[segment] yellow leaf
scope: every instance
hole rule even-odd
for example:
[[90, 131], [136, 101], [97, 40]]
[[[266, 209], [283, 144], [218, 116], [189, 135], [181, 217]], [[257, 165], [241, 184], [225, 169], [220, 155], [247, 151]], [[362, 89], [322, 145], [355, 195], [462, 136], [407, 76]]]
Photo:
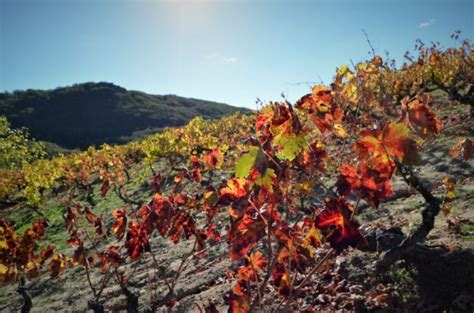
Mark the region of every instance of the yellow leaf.
[[0, 249], [8, 249], [9, 247], [6, 241], [7, 240], [1, 239], [0, 240]]
[[449, 179], [449, 177], [445, 177], [443, 180], [443, 184], [445, 185], [447, 189], [447, 193], [446, 196], [448, 199], [452, 199], [456, 198], [456, 184]]
[[262, 185], [266, 187], [271, 190], [272, 190], [272, 180], [277, 177], [276, 176], [274, 170], [270, 168], [267, 168], [264, 175], [263, 176], [258, 178], [255, 182], [258, 185]]
[[307, 144], [305, 137], [302, 135], [297, 135], [292, 133], [290, 134], [281, 134], [277, 136], [273, 139], [273, 144], [278, 146], [278, 151], [276, 154], [279, 159], [284, 160], [288, 160], [292, 161], [301, 151]]
[[303, 193], [310, 194], [314, 192], [314, 187], [311, 181], [305, 181], [298, 184], [297, 183], [296, 190], [297, 188], [298, 192]]
[[456, 198], [456, 193], [454, 189], [449, 189], [447, 193], [447, 197], [450, 199], [452, 199]]
[[342, 66], [337, 70], [337, 74], [338, 76], [342, 76], [344, 75], [348, 72], [349, 68], [349, 67], [347, 64]]
[[346, 131], [343, 126], [339, 123], [335, 123], [333, 127], [335, 133], [337, 137], [342, 138], [346, 138], [348, 135]]
[[29, 261], [26, 266], [26, 270], [28, 271], [32, 271], [30, 270], [36, 269], [36, 264], [34, 262], [30, 261]]

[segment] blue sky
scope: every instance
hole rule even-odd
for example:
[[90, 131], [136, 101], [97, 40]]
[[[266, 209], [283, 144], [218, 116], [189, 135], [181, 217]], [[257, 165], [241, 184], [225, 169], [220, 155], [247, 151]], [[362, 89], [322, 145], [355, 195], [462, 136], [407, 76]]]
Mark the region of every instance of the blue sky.
[[198, 1], [180, 0], [170, 1], [72, 0], [0, 0], [0, 91], [32, 88], [47, 89], [89, 81], [109, 81], [126, 88], [156, 94], [171, 94], [224, 102], [235, 105], [255, 108], [255, 99], [278, 100], [283, 91], [291, 101], [310, 91], [306, 81], [329, 83], [337, 66], [363, 60], [368, 57], [369, 47], [362, 32], [365, 28], [378, 54], [384, 55], [385, 49], [399, 61], [405, 50], [412, 49], [417, 38], [426, 42], [439, 41], [446, 46], [457, 45], [448, 36], [460, 28], [463, 38], [473, 39], [474, 1], [442, 0], [409, 0], [285, 1]]

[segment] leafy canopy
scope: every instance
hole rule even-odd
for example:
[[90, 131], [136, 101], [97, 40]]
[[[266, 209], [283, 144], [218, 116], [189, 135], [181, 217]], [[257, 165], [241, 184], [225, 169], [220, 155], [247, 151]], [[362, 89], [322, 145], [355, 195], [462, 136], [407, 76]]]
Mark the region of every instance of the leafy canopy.
[[34, 160], [41, 158], [45, 156], [44, 148], [42, 144], [30, 138], [26, 130], [24, 129], [12, 129], [10, 124], [5, 116], [0, 116], [0, 168], [18, 168], [25, 164], [29, 163]]

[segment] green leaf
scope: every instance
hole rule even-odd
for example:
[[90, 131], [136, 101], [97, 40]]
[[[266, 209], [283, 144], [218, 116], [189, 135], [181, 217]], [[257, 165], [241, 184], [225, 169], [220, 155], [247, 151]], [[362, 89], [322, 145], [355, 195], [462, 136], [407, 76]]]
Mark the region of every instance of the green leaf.
[[252, 147], [249, 152], [244, 154], [237, 160], [235, 170], [235, 176], [238, 178], [245, 178], [249, 175], [250, 171], [255, 164], [258, 154], [260, 149], [257, 147]]
[[284, 160], [290, 160], [290, 161], [294, 160], [296, 156], [307, 144], [307, 143], [303, 135], [297, 135], [292, 133], [290, 134], [281, 134], [275, 137], [272, 143], [280, 148], [276, 154], [279, 159]]

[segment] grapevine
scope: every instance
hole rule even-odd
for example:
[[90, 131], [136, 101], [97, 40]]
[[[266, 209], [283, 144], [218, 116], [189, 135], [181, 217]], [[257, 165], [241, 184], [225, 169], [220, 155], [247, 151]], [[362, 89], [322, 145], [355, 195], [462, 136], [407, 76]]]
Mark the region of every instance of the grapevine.
[[[363, 205], [379, 208], [394, 195], [393, 183], [398, 175], [410, 189], [421, 195], [425, 202], [421, 223], [396, 246], [380, 255], [375, 270], [382, 272], [409, 255], [428, 235], [439, 212], [450, 213], [444, 205], [455, 198], [455, 183], [445, 178], [441, 183], [447, 187], [446, 197], [436, 194], [418, 173], [423, 163], [422, 152], [426, 145], [453, 128], [462, 130], [463, 126], [446, 123], [437, 116], [435, 102], [428, 92], [434, 84], [446, 92], [452, 106], [462, 102], [472, 106], [473, 54], [470, 43], [464, 40], [460, 47], [443, 50], [436, 45], [428, 47], [419, 42], [417, 59], [407, 55], [407, 62], [400, 69], [376, 55], [368, 61], [338, 68], [331, 86], [318, 85], [294, 103], [285, 100], [269, 103], [253, 115], [234, 115], [214, 122], [196, 118], [184, 127], [167, 129], [139, 142], [113, 146], [107, 145], [67, 156], [36, 160], [19, 168], [6, 170], [0, 179], [0, 195], [4, 201], [15, 199], [38, 208], [48, 193], [62, 193], [67, 251], [57, 251], [51, 244], [43, 248], [38, 242], [47, 240], [46, 231], [49, 221], [42, 217], [23, 232], [18, 231], [7, 219], [0, 219], [0, 282], [17, 284], [24, 299], [24, 311], [30, 311], [32, 303], [25, 287], [26, 280], [48, 273], [55, 278], [73, 266], [84, 270], [92, 295], [87, 304], [95, 312], [103, 312], [107, 304], [103, 298], [104, 290], [114, 283], [126, 299], [126, 311], [137, 313], [141, 302], [152, 312], [165, 305], [171, 308], [187, 295], [176, 287], [191, 262], [205, 257], [211, 244], [226, 242], [232, 267], [227, 276], [232, 286], [223, 299], [230, 312], [264, 312], [269, 298], [277, 299], [274, 310], [301, 311], [303, 300], [312, 291], [307, 286], [316, 281], [334, 258], [352, 249], [368, 249], [370, 243], [358, 220]], [[176, 272], [163, 274], [157, 260], [157, 237], [177, 244], [189, 239], [190, 249], [182, 254]], [[151, 271], [145, 279], [151, 294], [150, 299], [145, 299], [132, 287], [137, 269], [142, 264]], [[472, 138], [460, 138], [450, 151], [451, 156], [469, 160], [472, 153]], [[121, 200], [122, 206], [98, 213], [97, 199], [108, 197], [112, 193]], [[151, 196], [144, 200], [126, 188], [131, 184], [145, 184]], [[158, 172], [155, 167], [158, 160], [163, 160], [167, 165]], [[90, 278], [93, 271], [100, 271], [99, 279], [94, 281]], [[215, 312], [215, 305], [211, 302], [203, 310]]]

